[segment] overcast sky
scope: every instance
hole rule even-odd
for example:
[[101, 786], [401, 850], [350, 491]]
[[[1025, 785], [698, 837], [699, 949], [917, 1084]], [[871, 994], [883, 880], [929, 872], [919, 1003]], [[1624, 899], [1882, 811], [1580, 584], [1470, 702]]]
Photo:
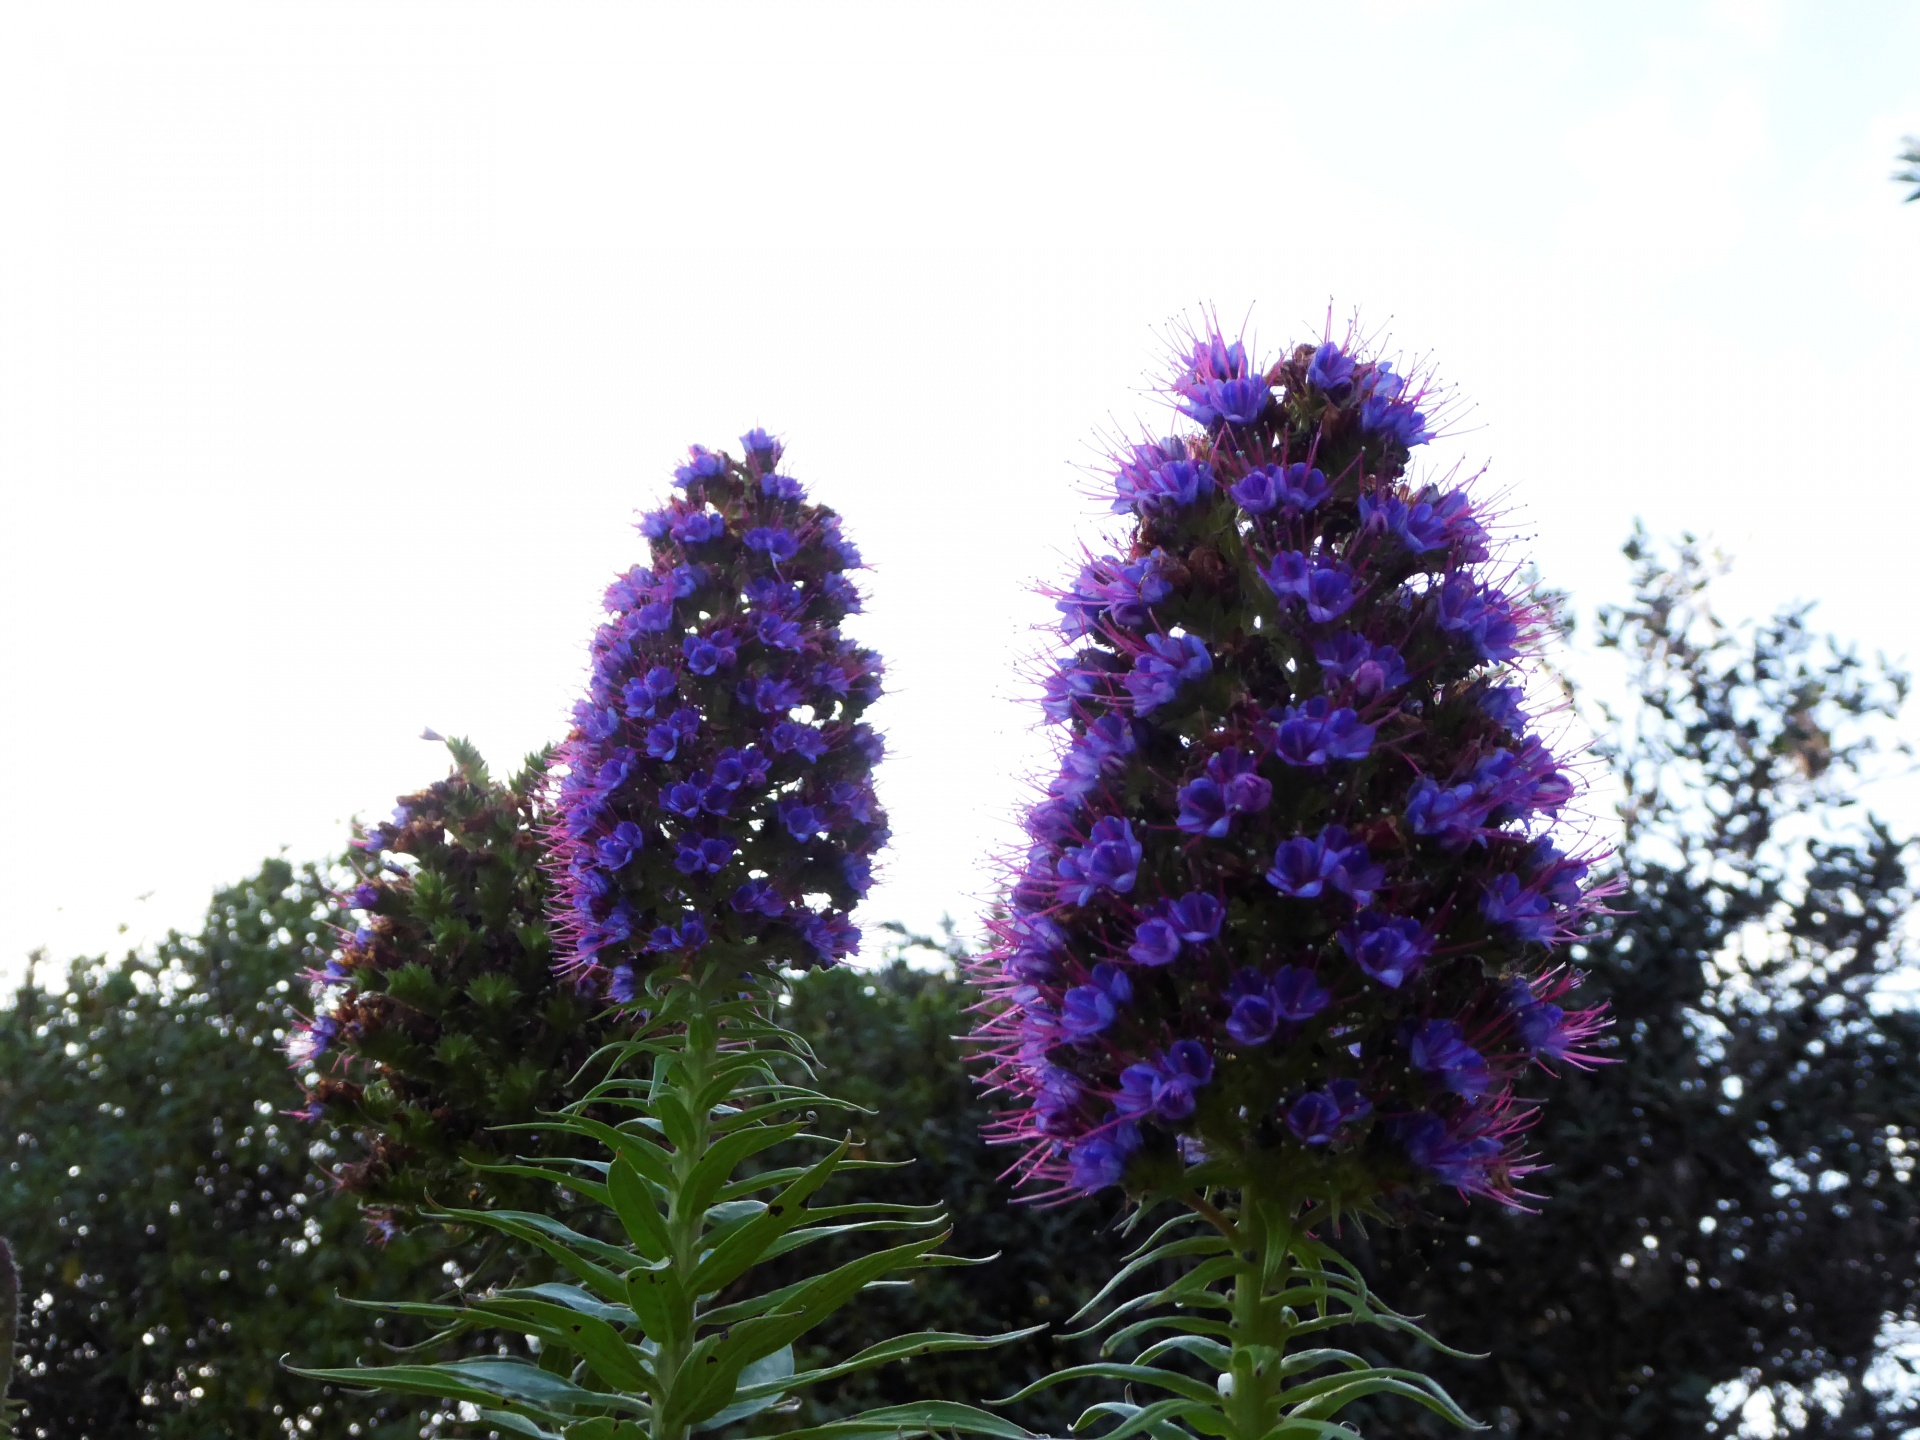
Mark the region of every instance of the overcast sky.
[[864, 918], [972, 916], [1038, 738], [1010, 663], [1048, 607], [1030, 594], [1104, 525], [1082, 493], [1097, 434], [1162, 418], [1143, 386], [1172, 320], [1207, 304], [1273, 352], [1352, 314], [1459, 387], [1459, 423], [1427, 464], [1489, 464], [1545, 577], [1588, 605], [1622, 593], [1618, 545], [1633, 521], [1712, 532], [1736, 555], [1735, 606], [1819, 598], [1826, 624], [1898, 655], [1920, 653], [1914, 529], [1920, 353], [1920, 212], [1888, 181], [1902, 133], [1920, 130], [1920, 5], [1432, 4], [706, 6], [330, 4], [7, 7], [0, 11], [0, 686], [8, 813], [0, 838], [0, 977], [36, 945], [62, 957], [196, 924], [210, 891], [277, 851], [319, 858], [445, 767], [420, 727], [469, 735], [502, 764], [562, 732], [606, 578], [643, 556], [631, 518], [658, 500], [686, 443], [725, 444], [756, 422], [786, 435], [792, 471], [838, 510], [874, 566], [862, 636], [888, 657], [892, 862]]

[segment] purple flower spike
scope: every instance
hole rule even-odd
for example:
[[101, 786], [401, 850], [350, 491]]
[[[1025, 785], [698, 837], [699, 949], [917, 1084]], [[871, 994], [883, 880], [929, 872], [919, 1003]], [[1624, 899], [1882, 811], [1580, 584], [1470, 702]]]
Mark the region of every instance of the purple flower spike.
[[[1516, 1086], [1565, 1064], [1589, 1064], [1602, 1018], [1567, 998], [1579, 980], [1556, 950], [1587, 931], [1600, 908], [1588, 870], [1597, 855], [1566, 856], [1546, 834], [1577, 793], [1572, 771], [1529, 727], [1510, 662], [1526, 658], [1544, 626], [1471, 492], [1411, 481], [1407, 454], [1438, 427], [1434, 390], [1342, 340], [1306, 344], [1267, 364], [1241, 342], [1200, 330], [1167, 387], [1192, 424], [1182, 435], [1128, 447], [1113, 458], [1113, 502], [1129, 531], [1050, 596], [1065, 643], [1042, 660], [1043, 715], [1060, 728], [1059, 767], [1025, 815], [1026, 848], [1010, 857], [994, 947], [973, 971], [988, 999], [978, 1031], [987, 1082], [1010, 1098], [993, 1138], [1024, 1148], [1015, 1172], [1063, 1196], [1122, 1183], [1144, 1202], [1173, 1196], [1185, 1166], [1202, 1163], [1223, 1193], [1284, 1165], [1300, 1196], [1342, 1204], [1436, 1181], [1510, 1201], [1527, 1166], [1516, 1138], [1535, 1108]], [[1124, 968], [1134, 988], [1121, 999], [1103, 977]]]
[[859, 935], [844, 914], [871, 883], [871, 858], [888, 836], [867, 777], [882, 748], [860, 715], [879, 693], [879, 662], [840, 635], [839, 622], [858, 602], [843, 573], [860, 562], [834, 514], [806, 503], [798, 484], [777, 474], [779, 443], [758, 429], [744, 436], [745, 463], [697, 446], [674, 476], [684, 492], [641, 522], [653, 554], [607, 587], [608, 619], [593, 639], [591, 678], [560, 756], [553, 793], [553, 915], [562, 969], [597, 993], [640, 993], [645, 972], [667, 955], [688, 956], [716, 943], [731, 965], [746, 951], [769, 970], [826, 963], [855, 952]]

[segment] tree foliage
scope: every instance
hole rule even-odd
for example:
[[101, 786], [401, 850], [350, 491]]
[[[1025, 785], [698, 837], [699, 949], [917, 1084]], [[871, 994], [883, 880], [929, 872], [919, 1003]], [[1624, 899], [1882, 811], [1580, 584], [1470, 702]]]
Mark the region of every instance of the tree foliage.
[[404, 1409], [331, 1399], [278, 1366], [285, 1352], [347, 1360], [365, 1342], [365, 1317], [335, 1304], [334, 1293], [385, 1297], [440, 1289], [443, 1243], [425, 1234], [380, 1249], [365, 1242], [357, 1205], [315, 1171], [310, 1125], [285, 1113], [301, 1101], [279, 1048], [290, 1024], [291, 977], [326, 953], [336, 917], [322, 875], [277, 861], [215, 897], [200, 935], [172, 935], [150, 954], [76, 962], [52, 984], [26, 983], [0, 1018], [0, 1232], [12, 1238], [23, 1276], [18, 1435], [36, 1440], [120, 1440], [124, 1437], [393, 1436], [418, 1433]]
[[1492, 1353], [1489, 1362], [1438, 1366], [1454, 1395], [1504, 1435], [1573, 1437], [1662, 1436], [1738, 1428], [1729, 1408], [1749, 1399], [1814, 1435], [1894, 1435], [1908, 1428], [1867, 1379], [1894, 1363], [1881, 1346], [1889, 1326], [1914, 1319], [1920, 1212], [1910, 1181], [1920, 1118], [1920, 1015], [1889, 1003], [1884, 982], [1901, 962], [1900, 926], [1913, 901], [1904, 841], [1859, 805], [1881, 726], [1905, 696], [1905, 680], [1810, 632], [1805, 608], [1746, 629], [1720, 622], [1706, 601], [1711, 567], [1690, 541], [1668, 556], [1636, 537], [1633, 602], [1601, 614], [1600, 642], [1627, 659], [1633, 703], [1603, 717], [1609, 760], [1624, 786], [1627, 894], [1611, 937], [1593, 944], [1584, 962], [1615, 1017], [1614, 1064], [1576, 1076], [1546, 1105], [1536, 1134], [1553, 1167], [1537, 1180], [1539, 1212], [1507, 1215], [1447, 1204], [1431, 1224], [1371, 1236], [1371, 1260], [1389, 1291], [1457, 1343]]

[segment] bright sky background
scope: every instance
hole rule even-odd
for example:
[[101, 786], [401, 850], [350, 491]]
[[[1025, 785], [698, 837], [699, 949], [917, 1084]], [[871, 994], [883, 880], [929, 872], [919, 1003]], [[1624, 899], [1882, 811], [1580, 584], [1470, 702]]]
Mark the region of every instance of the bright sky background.
[[1902, 133], [1920, 131], [1920, 5], [1879, 3], [1023, 5], [363, 5], [13, 5], [0, 10], [0, 694], [9, 812], [0, 836], [0, 978], [35, 945], [61, 957], [196, 924], [209, 892], [275, 851], [319, 858], [445, 767], [420, 727], [473, 736], [500, 764], [561, 733], [607, 577], [643, 555], [630, 519], [659, 498], [686, 443], [726, 444], [754, 422], [786, 434], [793, 472], [837, 509], [875, 567], [862, 633], [890, 662], [884, 792], [897, 840], [867, 920], [975, 914], [1023, 772], [1042, 752], [1010, 663], [1048, 607], [1029, 592], [1102, 524], [1081, 492], [1096, 432], [1157, 415], [1142, 387], [1169, 321], [1206, 303], [1274, 351], [1358, 310], [1410, 355], [1430, 354], [1472, 408], [1428, 463], [1483, 462], [1520, 512], [1544, 577], [1588, 605], [1622, 593], [1618, 546], [1632, 523], [1710, 531], [1738, 556], [1737, 607], [1817, 597], [1825, 624], [1897, 654], [1920, 654], [1915, 545], [1920, 348], [1920, 214], [1888, 180]]

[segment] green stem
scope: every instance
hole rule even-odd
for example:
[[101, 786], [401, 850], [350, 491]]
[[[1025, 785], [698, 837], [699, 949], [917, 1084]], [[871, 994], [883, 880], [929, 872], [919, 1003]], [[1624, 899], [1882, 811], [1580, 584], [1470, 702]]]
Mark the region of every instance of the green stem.
[[[719, 1051], [718, 1029], [708, 1010], [709, 998], [702, 977], [689, 977], [685, 983], [686, 1022], [680, 1051], [655, 1057], [654, 1090], [674, 1097], [692, 1121], [692, 1145], [685, 1147], [675, 1146], [671, 1162], [674, 1186], [666, 1222], [672, 1273], [690, 1279], [699, 1263], [705, 1216], [690, 1207], [689, 1179], [709, 1150], [711, 1116], [696, 1112], [696, 1098], [713, 1076]], [[694, 1341], [694, 1308], [696, 1297], [689, 1292], [679, 1296], [670, 1334], [659, 1337], [653, 1364], [658, 1385], [652, 1408], [651, 1440], [685, 1440], [690, 1430], [684, 1425], [668, 1428], [663, 1423], [664, 1402], [688, 1356]]]
[[1291, 1318], [1276, 1298], [1288, 1287], [1296, 1261], [1292, 1250], [1297, 1221], [1290, 1204], [1264, 1196], [1251, 1183], [1243, 1190], [1232, 1238], [1246, 1267], [1235, 1279], [1231, 1301], [1231, 1393], [1224, 1399], [1231, 1440], [1262, 1440], [1280, 1420], [1277, 1397], [1284, 1387], [1280, 1364], [1290, 1337]]

